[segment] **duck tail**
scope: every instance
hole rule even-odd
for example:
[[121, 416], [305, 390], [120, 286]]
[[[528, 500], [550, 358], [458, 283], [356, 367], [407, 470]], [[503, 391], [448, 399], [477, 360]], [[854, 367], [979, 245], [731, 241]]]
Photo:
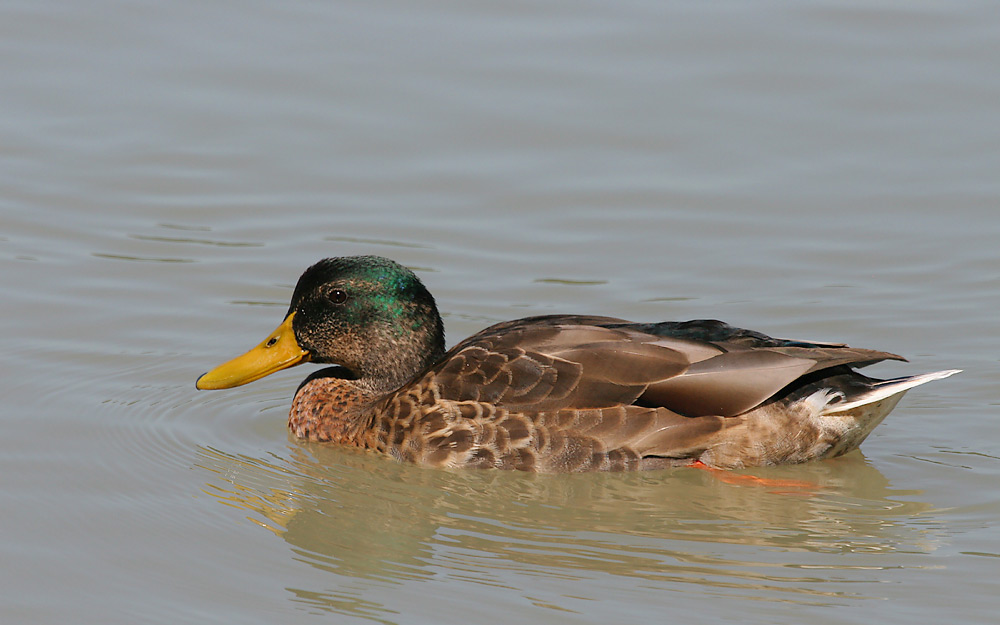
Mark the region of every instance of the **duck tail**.
[[870, 390], [852, 397], [846, 401], [832, 402], [826, 405], [822, 412], [824, 415], [841, 413], [894, 396], [901, 395], [910, 389], [928, 382], [946, 378], [962, 371], [961, 370], [946, 370], [912, 376], [896, 378], [877, 382], [871, 386]]

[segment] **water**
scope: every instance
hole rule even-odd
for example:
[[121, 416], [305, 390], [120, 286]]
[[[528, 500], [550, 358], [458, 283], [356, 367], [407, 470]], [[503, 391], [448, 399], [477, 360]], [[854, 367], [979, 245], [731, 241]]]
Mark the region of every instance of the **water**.
[[[1000, 205], [1000, 78], [995, 70], [1000, 13], [989, 3], [506, 3], [167, 3], [7, 2], [0, 9], [0, 299], [3, 309], [0, 499], [3, 621], [36, 623], [321, 622], [456, 623], [470, 620], [569, 623], [664, 621], [990, 623], [996, 619], [1000, 504], [997, 413]], [[859, 452], [834, 461], [754, 471], [753, 476], [815, 481], [814, 495], [727, 483], [701, 471], [565, 476], [425, 470], [355, 451], [301, 443], [288, 437], [283, 420], [302, 367], [233, 391], [195, 392], [196, 375], [255, 344], [280, 321], [298, 273], [320, 257], [380, 253], [415, 268], [439, 301], [451, 344], [494, 321], [539, 313], [580, 312], [649, 320], [713, 317], [780, 336], [835, 341], [903, 353], [913, 362], [878, 365], [876, 376], [962, 368], [962, 375], [913, 390]]]

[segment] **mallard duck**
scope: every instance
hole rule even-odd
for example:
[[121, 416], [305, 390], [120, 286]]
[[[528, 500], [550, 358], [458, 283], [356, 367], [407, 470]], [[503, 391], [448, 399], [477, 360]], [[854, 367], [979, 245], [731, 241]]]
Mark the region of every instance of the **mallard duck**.
[[433, 297], [413, 272], [390, 259], [373, 256], [327, 258], [308, 268], [298, 280], [284, 322], [257, 347], [199, 377], [198, 389], [231, 388], [303, 362], [335, 364], [311, 374], [298, 388], [291, 405], [288, 426], [297, 437], [379, 450], [397, 459], [435, 467], [488, 467], [546, 472], [649, 469], [696, 464], [713, 468], [733, 468], [801, 462], [837, 456], [857, 448], [910, 388], [957, 373], [952, 370], [886, 380], [871, 379], [854, 370], [884, 360], [905, 360], [896, 354], [838, 344], [778, 339], [713, 320], [640, 324], [609, 317], [569, 315], [535, 316], [492, 325], [446, 351], [443, 325]]

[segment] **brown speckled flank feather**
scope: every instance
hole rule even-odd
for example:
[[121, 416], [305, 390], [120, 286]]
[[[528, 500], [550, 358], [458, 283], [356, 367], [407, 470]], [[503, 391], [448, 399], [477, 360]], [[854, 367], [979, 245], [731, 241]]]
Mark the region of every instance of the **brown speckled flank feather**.
[[[695, 461], [723, 468], [800, 462], [839, 455], [856, 448], [910, 387], [955, 373], [950, 371], [885, 381], [870, 379], [852, 369], [888, 359], [904, 360], [895, 354], [841, 345], [783, 340], [709, 320], [639, 324], [613, 318], [559, 315], [514, 320], [487, 328], [443, 354], [443, 333], [433, 300], [413, 273], [385, 258], [357, 257], [322, 261], [301, 277], [287, 319], [307, 360], [341, 365], [316, 372], [301, 385], [292, 403], [288, 426], [300, 438], [373, 448], [398, 459], [436, 467], [489, 467], [550, 472], [647, 469], [690, 464]], [[199, 380], [199, 387], [211, 388], [213, 372]]]

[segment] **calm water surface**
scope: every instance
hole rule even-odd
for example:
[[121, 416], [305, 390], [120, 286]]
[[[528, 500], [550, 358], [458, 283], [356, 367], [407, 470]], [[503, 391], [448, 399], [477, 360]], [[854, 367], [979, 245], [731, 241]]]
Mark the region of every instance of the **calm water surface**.
[[[1000, 10], [984, 2], [538, 3], [386, 2], [6, 2], [0, 8], [0, 293], [4, 334], [0, 453], [0, 619], [5, 623], [411, 623], [510, 622], [994, 623], [1000, 600], [1000, 429], [998, 425], [1000, 270]], [[305, 369], [281, 373], [235, 391], [195, 392], [196, 375], [253, 345], [279, 322], [300, 270], [321, 257], [381, 253], [416, 269], [439, 300], [451, 344], [494, 321], [538, 313], [579, 312], [648, 320], [713, 317], [781, 336], [838, 341], [902, 353], [913, 362], [878, 365], [882, 377], [959, 367], [966, 373], [913, 391], [858, 452], [833, 461], [752, 471], [752, 475], [814, 482], [813, 492], [731, 484], [701, 471], [680, 470], [631, 475], [544, 476], [418, 469], [368, 454], [295, 441], [285, 432], [286, 407]]]

